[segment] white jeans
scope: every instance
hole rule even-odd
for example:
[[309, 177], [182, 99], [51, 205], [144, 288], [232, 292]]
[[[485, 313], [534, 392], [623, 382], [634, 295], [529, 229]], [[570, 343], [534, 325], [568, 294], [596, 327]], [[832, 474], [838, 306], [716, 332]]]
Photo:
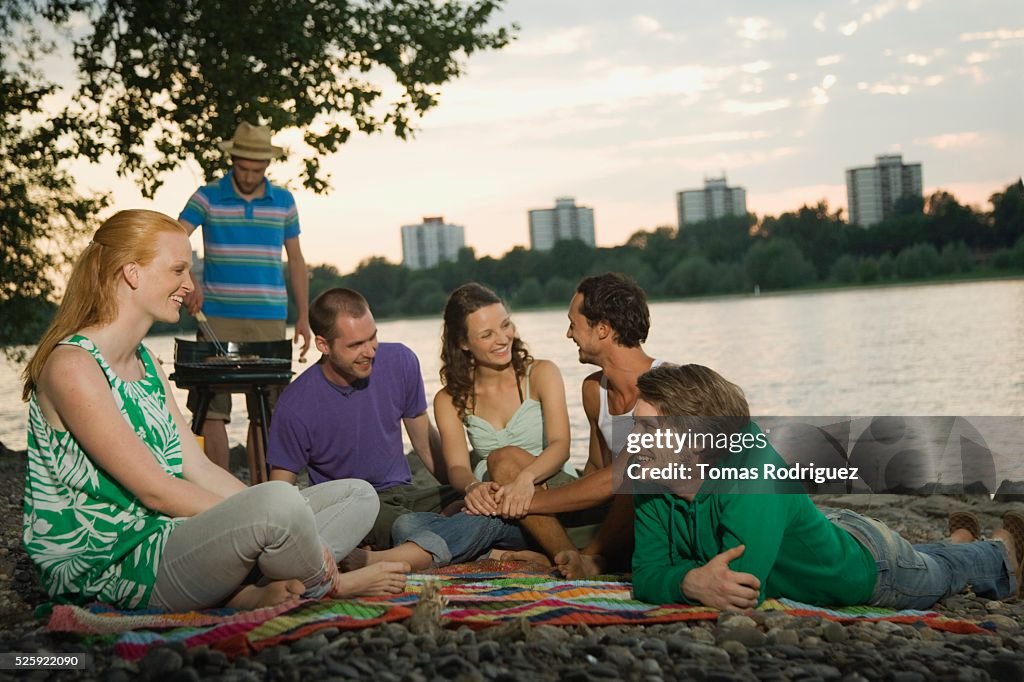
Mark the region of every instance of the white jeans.
[[370, 484], [362, 480], [345, 479], [323, 483], [303, 490], [281, 481], [266, 482], [237, 493], [210, 509], [181, 523], [169, 536], [160, 564], [148, 606], [173, 611], [184, 611], [221, 605], [235, 593], [252, 574], [267, 580], [299, 579], [307, 587], [306, 597], [322, 597], [325, 573], [323, 546], [329, 546], [336, 562], [348, 555], [369, 532], [378, 513], [378, 496]]

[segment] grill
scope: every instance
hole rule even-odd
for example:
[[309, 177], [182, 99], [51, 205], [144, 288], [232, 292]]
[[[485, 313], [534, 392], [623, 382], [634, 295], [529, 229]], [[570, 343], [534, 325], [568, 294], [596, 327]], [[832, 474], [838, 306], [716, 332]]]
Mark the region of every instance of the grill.
[[254, 452], [249, 452], [250, 477], [253, 484], [268, 480], [265, 453], [270, 421], [269, 390], [272, 386], [283, 386], [289, 383], [293, 373], [291, 369], [292, 342], [288, 340], [261, 342], [231, 342], [226, 344], [226, 353], [221, 353], [213, 342], [175, 339], [174, 371], [169, 378], [181, 389], [195, 390], [199, 397], [190, 425], [194, 434], [201, 434], [211, 400], [216, 393], [242, 393], [253, 396], [259, 408], [258, 438]]

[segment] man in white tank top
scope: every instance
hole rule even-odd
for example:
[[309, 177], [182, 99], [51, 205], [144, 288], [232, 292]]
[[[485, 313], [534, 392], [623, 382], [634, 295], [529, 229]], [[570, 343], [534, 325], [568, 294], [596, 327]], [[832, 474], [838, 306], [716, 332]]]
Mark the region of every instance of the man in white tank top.
[[565, 551], [556, 556], [556, 564], [567, 578], [589, 577], [630, 563], [633, 544], [633, 517], [632, 496], [613, 494], [612, 458], [621, 450], [632, 424], [632, 414], [638, 398], [637, 377], [661, 362], [648, 356], [642, 347], [651, 324], [645, 293], [634, 281], [619, 273], [607, 273], [582, 280], [570, 304], [567, 337], [577, 344], [581, 363], [597, 365], [601, 369], [585, 378], [582, 389], [582, 402], [590, 426], [589, 459], [579, 480], [555, 489], [536, 491], [529, 513], [554, 514], [608, 506], [608, 512], [596, 535], [581, 551]]

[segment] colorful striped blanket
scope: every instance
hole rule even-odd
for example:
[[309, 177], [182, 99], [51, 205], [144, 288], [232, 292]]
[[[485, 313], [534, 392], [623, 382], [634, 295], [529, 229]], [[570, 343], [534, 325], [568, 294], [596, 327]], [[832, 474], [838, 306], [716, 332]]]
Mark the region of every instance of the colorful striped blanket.
[[[301, 601], [252, 611], [221, 609], [182, 613], [167, 613], [155, 610], [120, 611], [106, 605], [55, 606], [48, 625], [49, 631], [79, 633], [97, 641], [113, 643], [117, 655], [128, 660], [139, 660], [151, 646], [162, 643], [181, 642], [187, 647], [206, 645], [232, 656], [250, 654], [275, 645], [297, 640], [324, 628], [357, 629], [409, 619], [427, 582], [436, 582], [446, 602], [441, 619], [442, 626], [482, 628], [521, 619], [530, 624], [565, 625], [636, 625], [717, 619], [719, 611], [707, 607], [679, 605], [651, 605], [632, 599], [630, 583], [626, 577], [606, 576], [591, 580], [566, 580], [547, 574], [520, 572], [522, 564], [503, 565], [497, 562], [479, 562], [409, 576], [407, 591], [397, 596], [348, 600]], [[952, 619], [930, 611], [897, 611], [868, 607], [825, 609], [787, 600], [767, 600], [759, 610], [781, 611], [798, 616], [812, 615], [838, 621], [883, 620], [903, 623], [922, 622], [934, 628], [963, 633], [989, 631], [974, 623]]]

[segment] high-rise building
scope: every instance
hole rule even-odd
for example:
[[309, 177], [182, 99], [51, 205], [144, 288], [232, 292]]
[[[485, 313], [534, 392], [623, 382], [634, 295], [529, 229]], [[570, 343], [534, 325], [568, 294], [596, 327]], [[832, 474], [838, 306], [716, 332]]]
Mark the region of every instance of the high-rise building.
[[686, 225], [729, 216], [741, 216], [746, 214], [746, 198], [745, 189], [741, 187], [729, 187], [724, 176], [720, 178], [705, 179], [704, 188], [677, 192], [678, 225], [681, 230]]
[[872, 166], [847, 169], [846, 174], [849, 219], [850, 223], [867, 227], [893, 216], [895, 203], [902, 196], [923, 196], [922, 168], [920, 163], [904, 164], [900, 154], [876, 156], [876, 164]]
[[465, 246], [464, 230], [462, 226], [446, 224], [442, 217], [425, 217], [422, 223], [417, 225], [406, 225], [401, 227], [403, 255], [403, 265], [412, 270], [416, 270], [434, 267], [443, 261], [455, 261], [461, 248]]
[[593, 208], [577, 206], [573, 197], [556, 198], [556, 206], [551, 209], [535, 209], [529, 211], [529, 222], [531, 249], [539, 251], [551, 250], [557, 241], [577, 239], [591, 246], [595, 246], [595, 237]]

